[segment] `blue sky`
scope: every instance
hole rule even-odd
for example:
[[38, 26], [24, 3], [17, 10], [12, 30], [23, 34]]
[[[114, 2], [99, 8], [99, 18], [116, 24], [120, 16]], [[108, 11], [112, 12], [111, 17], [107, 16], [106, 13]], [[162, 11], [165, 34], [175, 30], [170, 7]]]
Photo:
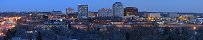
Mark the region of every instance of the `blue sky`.
[[203, 12], [203, 0], [0, 0], [0, 12], [3, 11], [35, 11], [36, 9], [40, 11], [52, 11], [53, 9], [58, 10], [65, 11], [65, 8], [70, 7], [74, 8], [75, 11], [77, 11], [77, 5], [80, 4], [88, 4], [89, 6], [89, 10], [92, 11], [96, 11], [101, 8], [111, 8], [113, 3], [116, 2], [122, 2], [125, 7], [131, 6], [136, 7], [141, 11], [156, 11], [161, 12], [159, 11], [170, 12]]

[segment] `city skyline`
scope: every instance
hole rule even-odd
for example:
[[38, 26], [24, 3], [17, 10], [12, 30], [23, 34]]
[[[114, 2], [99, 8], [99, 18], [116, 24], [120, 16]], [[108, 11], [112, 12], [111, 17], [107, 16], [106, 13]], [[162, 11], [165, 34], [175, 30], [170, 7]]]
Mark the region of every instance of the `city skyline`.
[[0, 0], [0, 40], [203, 40], [203, 0]]
[[[89, 11], [98, 11], [98, 9], [105, 8], [111, 8], [112, 10], [112, 6], [114, 2], [123, 2], [121, 3], [125, 6], [123, 7], [136, 7], [141, 11], [146, 11], [163, 12], [201, 12], [201, 13], [203, 12], [202, 9], [203, 11], [201, 4], [203, 1], [199, 0], [170, 0], [172, 1], [167, 0], [161, 1], [161, 2], [157, 0], [149, 1], [151, 0], [142, 0], [144, 1], [138, 0], [126, 0], [128, 1], [120, 0], [110, 0], [112, 1], [106, 0], [79, 0], [80, 1], [76, 0], [62, 0], [58, 1], [52, 0], [44, 0], [40, 1], [36, 0], [1, 0], [0, 4], [2, 4], [2, 6], [0, 8], [0, 12], [11, 11], [36, 11], [34, 10], [43, 11], [48, 11], [57, 10], [65, 12], [66, 8], [70, 8], [68, 7], [74, 8], [74, 11], [77, 11], [78, 8], [77, 7], [78, 4], [84, 4], [88, 5], [89, 9]], [[24, 2], [25, 1], [27, 2]], [[103, 3], [104, 2], [106, 3]]]

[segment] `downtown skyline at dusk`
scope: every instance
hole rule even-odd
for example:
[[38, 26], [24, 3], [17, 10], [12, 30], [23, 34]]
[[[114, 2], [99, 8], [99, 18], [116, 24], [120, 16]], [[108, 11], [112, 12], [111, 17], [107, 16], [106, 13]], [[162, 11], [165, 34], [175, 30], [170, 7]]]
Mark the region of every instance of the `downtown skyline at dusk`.
[[0, 0], [0, 40], [203, 40], [203, 0]]
[[65, 9], [71, 7], [69, 8], [74, 8], [74, 11], [77, 11], [77, 5], [80, 4], [84, 4], [88, 5], [89, 12], [90, 11], [98, 11], [98, 9], [105, 8], [112, 8], [112, 4], [115, 2], [122, 2], [125, 8], [126, 7], [137, 7], [140, 11], [144, 11], [159, 12], [201, 12], [202, 14], [203, 10], [202, 12], [203, 8], [203, 6], [201, 5], [203, 2], [202, 0], [126, 0], [128, 1], [124, 0], [1, 0], [0, 3], [1, 4], [0, 8], [0, 12], [11, 11], [11, 12], [14, 11], [14, 12], [17, 11], [36, 11], [34, 10], [43, 11], [48, 11], [57, 10], [65, 12]]

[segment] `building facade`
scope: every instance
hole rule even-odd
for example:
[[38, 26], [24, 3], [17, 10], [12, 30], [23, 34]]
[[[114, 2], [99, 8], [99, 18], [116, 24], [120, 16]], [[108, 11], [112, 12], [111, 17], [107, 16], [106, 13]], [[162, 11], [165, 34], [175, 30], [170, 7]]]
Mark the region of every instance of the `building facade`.
[[78, 5], [78, 14], [79, 12], [78, 16], [79, 18], [83, 18], [88, 17], [88, 5]]
[[112, 9], [113, 7], [113, 16], [124, 16], [124, 8], [121, 2], [116, 2], [114, 3]]
[[160, 16], [161, 13], [148, 13], [148, 17], [157, 18], [161, 18], [161, 14]]
[[99, 9], [98, 12], [99, 16], [103, 17], [106, 16], [113, 16], [113, 13], [111, 9], [109, 8], [101, 8], [103, 9]]
[[74, 13], [74, 8], [67, 8], [66, 10], [66, 14], [69, 14]]
[[88, 13], [88, 17], [98, 17], [98, 12], [90, 11]]
[[138, 11], [139, 10], [135, 7], [126, 7], [124, 10], [124, 16], [139, 16]]

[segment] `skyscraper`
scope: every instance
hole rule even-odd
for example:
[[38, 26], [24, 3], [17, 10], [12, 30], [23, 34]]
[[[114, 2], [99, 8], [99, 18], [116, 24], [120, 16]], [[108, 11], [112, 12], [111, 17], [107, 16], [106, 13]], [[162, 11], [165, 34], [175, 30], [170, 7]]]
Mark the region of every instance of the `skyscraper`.
[[78, 16], [79, 18], [83, 18], [88, 17], [88, 5], [78, 5], [78, 12], [79, 12]]
[[67, 15], [68, 14], [74, 13], [74, 9], [72, 8], [67, 8], [66, 11]]
[[105, 17], [103, 16], [113, 16], [112, 10], [109, 8], [101, 8], [103, 9], [99, 9], [98, 12], [99, 16]]
[[124, 9], [124, 8], [121, 2], [116, 2], [114, 3], [112, 9], [113, 7], [113, 16], [124, 16], [124, 11], [123, 13]]
[[126, 7], [124, 10], [124, 16], [139, 16], [138, 11], [139, 10], [135, 7]]

